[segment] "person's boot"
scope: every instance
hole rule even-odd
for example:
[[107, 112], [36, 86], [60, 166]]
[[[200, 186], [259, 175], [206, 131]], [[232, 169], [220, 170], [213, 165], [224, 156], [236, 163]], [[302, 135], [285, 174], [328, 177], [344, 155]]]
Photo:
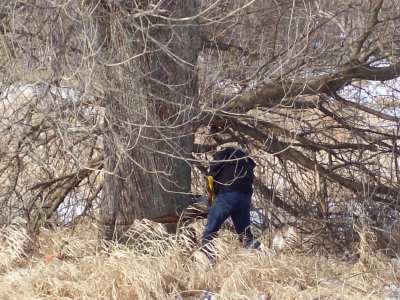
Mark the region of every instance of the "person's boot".
[[214, 299], [213, 294], [206, 290], [200, 295], [200, 300], [212, 300]]
[[201, 252], [208, 258], [210, 264], [213, 266], [215, 265], [217, 256], [216, 253], [215, 249], [213, 248], [211, 243], [205, 245], [201, 248]]
[[257, 239], [254, 239], [246, 241], [244, 246], [246, 249], [250, 249], [259, 250], [261, 245], [260, 241], [256, 240]]
[[255, 238], [250, 228], [247, 228], [244, 233], [239, 236], [239, 239], [245, 249], [251, 249], [260, 250], [261, 242], [256, 239]]

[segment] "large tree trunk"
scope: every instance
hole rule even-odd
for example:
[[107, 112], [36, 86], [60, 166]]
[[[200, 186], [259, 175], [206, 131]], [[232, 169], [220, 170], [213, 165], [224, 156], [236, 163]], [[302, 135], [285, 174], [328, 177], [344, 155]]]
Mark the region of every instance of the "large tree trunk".
[[[141, 19], [133, 20], [134, 25], [129, 28], [132, 40], [120, 43], [121, 35], [115, 28], [109, 30], [107, 39], [110, 46], [121, 52], [125, 50], [130, 53], [120, 53], [120, 59], [127, 62], [110, 67], [109, 78], [110, 88], [106, 100], [106, 117], [108, 125], [104, 139], [105, 163], [104, 194], [100, 208], [101, 220], [104, 231], [104, 239], [118, 238], [137, 218], [153, 218], [172, 213], [186, 205], [191, 186], [191, 165], [184, 159], [191, 154], [193, 146], [193, 127], [189, 121], [192, 115], [189, 108], [197, 98], [197, 84], [195, 71], [200, 43], [200, 36], [194, 20], [186, 21], [164, 21], [159, 18], [146, 17]], [[196, 0], [177, 0], [169, 2], [162, 7], [173, 18], [196, 16]], [[133, 59], [130, 58], [145, 51], [147, 52]]]

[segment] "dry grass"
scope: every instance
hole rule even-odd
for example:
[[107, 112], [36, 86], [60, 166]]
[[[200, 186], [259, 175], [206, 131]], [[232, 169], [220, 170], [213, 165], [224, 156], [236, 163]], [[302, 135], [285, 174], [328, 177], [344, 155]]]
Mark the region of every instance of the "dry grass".
[[[131, 246], [111, 244], [106, 247], [98, 242], [96, 228], [91, 224], [82, 224], [74, 229], [66, 229], [55, 231], [42, 230], [39, 241], [39, 249], [33, 256], [27, 257], [23, 255], [21, 246], [27, 237], [18, 225], [2, 229], [0, 251], [0, 299], [199, 299], [203, 290], [208, 290], [215, 295], [213, 299], [381, 299], [389, 292], [388, 288], [398, 286], [399, 271], [394, 261], [368, 253], [368, 259], [351, 263], [331, 258], [288, 253], [273, 254], [266, 249], [260, 252], [251, 252], [240, 248], [235, 236], [227, 231], [222, 233], [216, 246], [219, 252], [218, 262], [214, 266], [210, 266], [205, 258], [197, 251], [189, 253], [183, 245], [186, 241], [166, 235], [162, 228], [145, 223], [138, 223], [130, 234], [141, 242]], [[201, 230], [201, 226], [197, 226], [196, 230]]]

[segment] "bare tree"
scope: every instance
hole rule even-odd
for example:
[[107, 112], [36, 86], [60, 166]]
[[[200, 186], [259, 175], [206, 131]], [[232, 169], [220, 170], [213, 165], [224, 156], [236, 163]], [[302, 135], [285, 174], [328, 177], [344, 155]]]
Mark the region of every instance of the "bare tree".
[[[105, 164], [104, 198], [101, 203], [101, 215], [104, 225], [110, 227], [105, 236], [110, 237], [119, 227], [128, 228], [136, 218], [152, 218], [171, 213], [188, 205], [189, 194], [191, 190], [191, 164], [186, 159], [190, 158], [193, 151], [194, 135], [194, 125], [192, 120], [197, 111], [191, 108], [197, 106], [197, 78], [195, 72], [200, 45], [200, 38], [196, 15], [199, 11], [196, 1], [163, 1], [155, 4], [138, 4], [133, 2], [127, 6], [108, 6], [106, 11], [109, 15], [110, 24], [106, 24], [107, 38], [105, 49], [112, 59], [109, 63], [107, 80], [109, 85], [105, 100], [105, 116], [108, 124], [104, 136]], [[130, 11], [135, 12], [139, 17], [120, 22], [118, 16]], [[125, 40], [127, 37], [133, 41], [129, 43]], [[121, 39], [124, 44], [118, 44]]]
[[[8, 112], [1, 125], [2, 134], [10, 140], [1, 159], [2, 206], [20, 211], [22, 202], [26, 216], [46, 220], [75, 194], [88, 199], [85, 210], [99, 211], [109, 239], [117, 229], [123, 230], [137, 218], [153, 218], [172, 213], [188, 204], [189, 194], [202, 192], [202, 177], [209, 155], [216, 146], [235, 144], [246, 147], [257, 162], [256, 201], [279, 218], [290, 217], [327, 222], [338, 210], [345, 211], [348, 203], [398, 210], [399, 180], [398, 152], [399, 46], [399, 1], [263, 1], [259, 0], [211, 1], [72, 1], [56, 3], [17, 0], [3, 4], [2, 25], [1, 67], [4, 72], [1, 80], [5, 90], [30, 83], [41, 90], [18, 104], [3, 93], [3, 109]], [[74, 97], [62, 95], [66, 90], [73, 91]]]

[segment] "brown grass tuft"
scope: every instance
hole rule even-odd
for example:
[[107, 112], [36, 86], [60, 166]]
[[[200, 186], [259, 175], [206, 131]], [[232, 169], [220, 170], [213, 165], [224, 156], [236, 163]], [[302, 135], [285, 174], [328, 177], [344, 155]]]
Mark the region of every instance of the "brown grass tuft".
[[22, 220], [15, 220], [11, 225], [0, 228], [0, 274], [7, 272], [10, 270], [23, 259], [25, 255], [24, 247], [29, 240], [29, 238], [23, 223]]
[[[7, 266], [0, 275], [0, 299], [173, 299], [198, 299], [204, 290], [209, 291], [215, 299], [380, 299], [388, 293], [388, 288], [398, 287], [399, 272], [394, 262], [369, 252], [368, 259], [369, 263], [375, 257], [380, 263], [368, 268], [360, 263], [352, 263], [322, 256], [290, 253], [273, 254], [268, 248], [258, 251], [249, 251], [241, 248], [234, 234], [224, 230], [216, 241], [218, 256], [216, 264], [212, 267], [201, 251], [185, 251], [183, 245], [185, 239], [167, 235], [163, 229], [147, 222], [137, 222], [128, 235], [140, 242], [132, 245], [120, 245], [112, 243], [106, 246], [97, 241], [97, 228], [90, 224], [82, 224], [75, 228], [52, 231], [42, 229], [39, 240], [40, 249], [34, 257], [23, 258], [19, 246], [24, 236], [23, 230], [12, 227], [2, 229], [2, 237], [8, 232], [14, 233], [7, 239], [2, 239], [0, 247], [0, 255], [2, 266]], [[22, 266], [10, 262], [16, 259], [25, 259], [26, 263]], [[52, 260], [45, 259], [48, 254], [55, 254]], [[195, 229], [200, 233], [202, 226], [198, 223]]]

